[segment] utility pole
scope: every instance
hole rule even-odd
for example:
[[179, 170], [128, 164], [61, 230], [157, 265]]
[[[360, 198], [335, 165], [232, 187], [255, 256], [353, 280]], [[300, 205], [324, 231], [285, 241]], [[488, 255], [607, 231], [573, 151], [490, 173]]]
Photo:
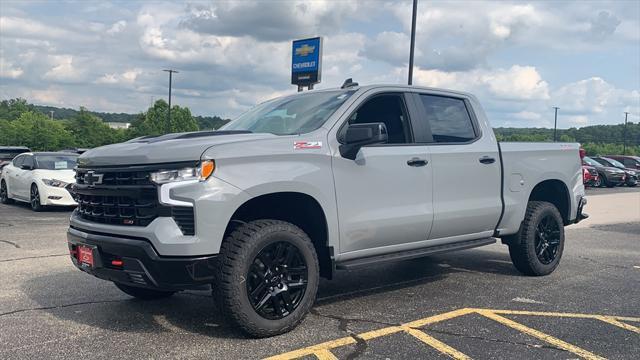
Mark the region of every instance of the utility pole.
[[54, 118], [54, 111], [53, 110], [49, 111], [50, 113], [50, 119], [53, 120]]
[[172, 83], [172, 74], [174, 73], [178, 73], [178, 71], [170, 69], [166, 69], [162, 71], [164, 71], [169, 73], [169, 90], [168, 107], [169, 105], [168, 114], [166, 128], [166, 133], [169, 133], [171, 128], [170, 129], [171, 113], [171, 103]]
[[625, 118], [623, 136], [624, 137], [623, 144], [623, 155], [626, 155], [626, 144], [627, 126], [627, 120], [629, 112], [624, 112], [625, 114]]
[[554, 107], [555, 111], [554, 129], [553, 141], [556, 142], [557, 140], [557, 116], [559, 107]]
[[412, 26], [411, 31], [410, 55], [409, 60], [408, 83], [408, 85], [412, 85], [413, 69], [414, 58], [415, 38], [416, 26], [417, 4], [417, 0], [413, 0]]

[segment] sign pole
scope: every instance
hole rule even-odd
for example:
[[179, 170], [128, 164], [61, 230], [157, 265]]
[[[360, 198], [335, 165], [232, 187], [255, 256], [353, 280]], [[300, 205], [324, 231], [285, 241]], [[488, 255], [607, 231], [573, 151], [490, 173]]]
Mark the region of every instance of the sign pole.
[[417, 0], [413, 0], [413, 4], [412, 25], [411, 31], [410, 54], [409, 60], [408, 79], [408, 85], [412, 85], [413, 72], [414, 54], [415, 42], [416, 22], [417, 4]]

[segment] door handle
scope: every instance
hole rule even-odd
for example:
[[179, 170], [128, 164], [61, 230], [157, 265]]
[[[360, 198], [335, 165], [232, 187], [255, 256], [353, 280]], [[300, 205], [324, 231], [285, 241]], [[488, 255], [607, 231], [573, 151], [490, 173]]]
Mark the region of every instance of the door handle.
[[485, 164], [491, 164], [495, 162], [495, 158], [487, 156], [484, 156], [479, 159], [479, 161], [480, 163]]
[[407, 161], [407, 165], [414, 167], [419, 167], [424, 166], [428, 164], [428, 161], [425, 159], [413, 158]]

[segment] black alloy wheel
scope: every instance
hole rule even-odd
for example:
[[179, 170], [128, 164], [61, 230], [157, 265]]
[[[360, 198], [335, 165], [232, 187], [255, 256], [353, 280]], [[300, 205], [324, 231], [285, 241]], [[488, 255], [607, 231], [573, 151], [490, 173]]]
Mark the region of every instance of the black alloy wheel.
[[0, 182], [0, 202], [4, 204], [8, 204], [11, 203], [11, 199], [9, 199], [8, 194], [8, 190], [6, 184], [6, 183], [4, 180]]
[[559, 226], [555, 219], [551, 215], [547, 215], [537, 225], [535, 237], [535, 249], [537, 257], [541, 263], [547, 265], [554, 261], [557, 255], [560, 242], [560, 231]]
[[285, 241], [279, 241], [270, 244], [263, 248], [253, 260], [248, 272], [246, 284], [250, 302], [253, 308], [261, 317], [271, 320], [281, 319], [287, 316], [299, 306], [307, 289], [308, 277], [308, 270], [307, 265], [299, 249], [292, 243]]
[[43, 207], [42, 207], [40, 199], [40, 196], [37, 185], [33, 184], [31, 187], [30, 196], [30, 203], [32, 210], [37, 211], [41, 211]]

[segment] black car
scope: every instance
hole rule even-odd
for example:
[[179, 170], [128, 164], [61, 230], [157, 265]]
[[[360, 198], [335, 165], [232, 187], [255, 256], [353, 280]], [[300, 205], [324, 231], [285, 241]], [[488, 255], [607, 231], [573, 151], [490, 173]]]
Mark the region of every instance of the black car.
[[28, 147], [20, 146], [0, 146], [0, 170], [6, 165], [12, 161], [14, 157], [22, 153], [28, 152], [32, 151]]
[[592, 157], [592, 159], [606, 166], [614, 167], [625, 171], [626, 175], [626, 180], [625, 185], [632, 187], [636, 186], [638, 181], [639, 171], [631, 168], [627, 168], [620, 162], [614, 159], [600, 156]]
[[605, 155], [604, 157], [613, 159], [618, 161], [624, 164], [625, 168], [629, 168], [635, 170], [640, 171], [640, 156], [624, 155]]
[[589, 157], [585, 156], [583, 159], [583, 164], [589, 165], [594, 167], [597, 169], [599, 176], [598, 181], [594, 185], [595, 187], [599, 187], [603, 186], [610, 187], [618, 186], [624, 184], [626, 179], [626, 175], [625, 171], [614, 167], [609, 166], [605, 166], [593, 159]]

